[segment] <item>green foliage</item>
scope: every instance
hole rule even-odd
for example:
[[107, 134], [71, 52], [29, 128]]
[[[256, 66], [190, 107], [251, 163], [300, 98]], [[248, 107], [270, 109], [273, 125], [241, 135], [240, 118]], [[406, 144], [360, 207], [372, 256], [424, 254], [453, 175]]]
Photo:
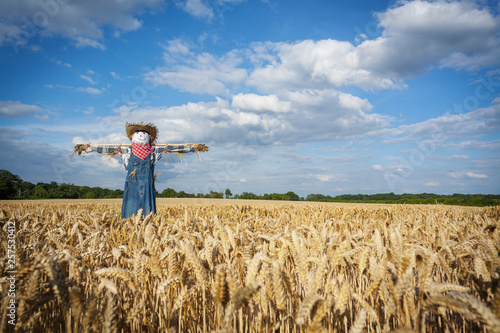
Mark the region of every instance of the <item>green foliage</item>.
[[177, 192], [173, 189], [169, 188], [166, 188], [160, 195], [160, 197], [171, 198], [175, 198], [177, 196]]
[[33, 198], [38, 199], [43, 199], [48, 198], [48, 191], [41, 185], [37, 185], [34, 189], [33, 194]]
[[262, 199], [261, 197], [251, 192], [243, 192], [241, 195], [237, 196], [234, 197], [237, 199]]
[[383, 193], [367, 195], [361, 194], [344, 194], [333, 197], [320, 194], [311, 194], [307, 196], [306, 201], [313, 201], [338, 202], [354, 202], [377, 203], [419, 204], [442, 204], [451, 205], [474, 206], [491, 206], [500, 205], [500, 195], [466, 194], [440, 195], [431, 193], [409, 194], [396, 194], [392, 193]]
[[184, 191], [180, 191], [178, 192], [171, 188], [166, 188], [162, 193], [158, 195], [158, 197], [171, 198], [223, 198], [224, 196], [222, 192], [209, 191], [211, 192], [207, 194], [202, 194], [198, 193], [198, 194], [187, 193]]
[[66, 199], [87, 198], [91, 199], [98, 198], [120, 198], [124, 195], [122, 190], [112, 190], [98, 187], [78, 186], [71, 184], [59, 184], [54, 181], [47, 183], [40, 182], [36, 184], [24, 181], [18, 176], [13, 174], [6, 170], [0, 170], [0, 199], [47, 199], [51, 198], [58, 199]]
[[30, 182], [22, 181], [21, 185], [20, 186], [20, 191], [21, 197], [22, 199], [26, 199], [32, 196], [33, 194], [34, 189], [36, 185]]
[[295, 201], [299, 201], [299, 196], [293, 192], [291, 191], [290, 191], [284, 194], [276, 193], [269, 194], [265, 194], [262, 196], [258, 197], [259, 199], [264, 200], [276, 200]]
[[17, 175], [15, 175], [10, 172], [6, 170], [0, 170], [0, 199], [10, 199], [15, 198], [18, 193], [19, 186], [22, 182], [21, 178]]

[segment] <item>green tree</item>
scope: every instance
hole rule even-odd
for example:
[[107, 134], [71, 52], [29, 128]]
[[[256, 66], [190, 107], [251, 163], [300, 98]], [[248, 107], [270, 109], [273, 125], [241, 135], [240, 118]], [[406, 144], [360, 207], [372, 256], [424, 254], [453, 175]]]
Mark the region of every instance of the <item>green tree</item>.
[[230, 198], [232, 195], [232, 194], [229, 188], [228, 187], [225, 191], [225, 195], [226, 199]]
[[241, 199], [258, 199], [258, 196], [251, 192], [244, 192], [238, 197]]
[[299, 196], [293, 192], [291, 191], [287, 192], [286, 194], [290, 199], [288, 200], [295, 201], [299, 201]]
[[118, 189], [117, 189], [113, 191], [113, 197], [115, 198], [119, 198], [123, 197], [123, 192], [125, 191]]
[[173, 198], [177, 197], [177, 193], [174, 189], [170, 188], [166, 188], [161, 194], [161, 197], [172, 198]]
[[220, 199], [224, 198], [223, 194], [222, 192], [210, 191], [209, 198], [213, 198]]
[[23, 180], [17, 175], [13, 174], [6, 170], [0, 170], [0, 199], [8, 199], [17, 197], [19, 187]]
[[48, 191], [41, 185], [36, 185], [34, 189], [34, 196], [36, 199], [40, 199], [47, 198], [48, 196]]
[[35, 188], [35, 184], [34, 184], [30, 182], [22, 181], [22, 183], [21, 183], [18, 191], [18, 195], [22, 198], [25, 199], [29, 198], [33, 196], [33, 189]]

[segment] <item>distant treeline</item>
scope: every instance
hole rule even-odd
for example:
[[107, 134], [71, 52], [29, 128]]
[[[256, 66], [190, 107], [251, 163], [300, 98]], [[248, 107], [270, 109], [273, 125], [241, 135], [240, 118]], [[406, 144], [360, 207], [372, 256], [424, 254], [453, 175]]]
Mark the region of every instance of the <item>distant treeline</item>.
[[[416, 204], [439, 204], [473, 206], [489, 206], [500, 205], [500, 195], [466, 194], [441, 195], [432, 193], [408, 194], [381, 193], [377, 194], [345, 194], [334, 196], [319, 194], [309, 194], [304, 198], [291, 191], [284, 193], [275, 193], [260, 195], [249, 192], [233, 195], [228, 188], [223, 192], [210, 191], [206, 194], [193, 194], [182, 191], [178, 192], [168, 187], [160, 193], [156, 192], [157, 197], [174, 198], [210, 198], [243, 199], [301, 201], [336, 202], [383, 203]], [[114, 190], [97, 187], [79, 186], [65, 183], [59, 184], [54, 181], [47, 183], [40, 182], [36, 184], [24, 181], [18, 176], [6, 170], [0, 170], [0, 199], [83, 199], [123, 198], [123, 190], [118, 189]]]
[[500, 205], [500, 195], [494, 195], [490, 194], [486, 195], [482, 194], [460, 194], [456, 193], [451, 195], [442, 195], [430, 193], [412, 194], [396, 194], [390, 193], [370, 194], [345, 194], [332, 197], [332, 196], [320, 194], [309, 194], [306, 199], [308, 201], [335, 202], [353, 202], [376, 203], [420, 204], [439, 204], [452, 205], [475, 206], [489, 206]]

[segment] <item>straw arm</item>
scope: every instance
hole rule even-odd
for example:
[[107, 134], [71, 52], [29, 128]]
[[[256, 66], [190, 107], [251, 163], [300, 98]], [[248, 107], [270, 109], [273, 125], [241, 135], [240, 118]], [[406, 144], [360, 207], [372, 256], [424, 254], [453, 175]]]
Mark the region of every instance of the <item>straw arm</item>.
[[[77, 144], [74, 148], [72, 155], [76, 154], [80, 155], [83, 153], [95, 152], [109, 154], [114, 154], [120, 152], [122, 147], [128, 149], [130, 149], [131, 144], [92, 144]], [[181, 144], [155, 144], [151, 145], [158, 149], [154, 151], [163, 152], [172, 152], [179, 153], [194, 152], [196, 153], [208, 151], [210, 148], [203, 144], [183, 143]]]
[[[129, 144], [84, 144], [89, 147], [108, 146], [114, 146], [129, 147], [131, 146], [130, 142]], [[189, 145], [194, 146], [198, 145], [202, 145], [203, 144], [185, 143], [174, 144], [168, 143], [164, 143], [166, 144], [152, 144], [152, 146], [174, 146]]]

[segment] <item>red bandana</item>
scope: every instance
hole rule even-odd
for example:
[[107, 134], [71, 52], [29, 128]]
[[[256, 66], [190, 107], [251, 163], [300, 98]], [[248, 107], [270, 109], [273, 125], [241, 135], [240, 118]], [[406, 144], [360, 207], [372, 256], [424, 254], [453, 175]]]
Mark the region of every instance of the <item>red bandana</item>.
[[152, 152], [153, 152], [154, 148], [151, 144], [143, 145], [135, 143], [132, 143], [132, 150], [133, 154], [137, 156], [143, 160]]

